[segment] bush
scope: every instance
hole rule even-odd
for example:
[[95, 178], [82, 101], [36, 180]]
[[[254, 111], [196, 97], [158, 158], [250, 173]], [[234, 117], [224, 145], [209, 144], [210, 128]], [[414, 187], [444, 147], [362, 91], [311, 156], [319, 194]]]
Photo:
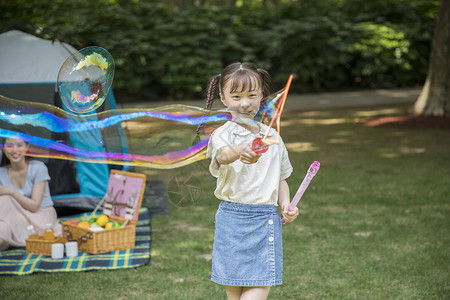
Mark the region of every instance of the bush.
[[56, 39], [70, 43], [78, 48], [96, 45], [106, 48], [115, 59], [116, 71], [113, 86], [119, 101], [126, 99], [132, 101], [198, 98], [202, 96], [209, 79], [229, 63], [240, 60], [251, 61], [268, 70], [274, 77], [273, 89], [281, 88], [290, 74], [295, 74], [292, 92], [324, 91], [357, 88], [385, 88], [422, 84], [426, 75], [431, 38], [440, 1], [404, 0], [395, 1], [389, 0], [371, 1], [355, 0], [343, 1], [339, 0], [303, 1], [290, 5], [285, 5], [279, 10], [269, 13], [263, 9], [252, 6], [245, 9], [191, 6], [179, 11], [167, 5], [142, 1], [119, 1], [101, 0], [88, 2], [81, 0], [65, 1], [17, 0], [0, 3], [1, 32], [16, 28], [47, 38]]

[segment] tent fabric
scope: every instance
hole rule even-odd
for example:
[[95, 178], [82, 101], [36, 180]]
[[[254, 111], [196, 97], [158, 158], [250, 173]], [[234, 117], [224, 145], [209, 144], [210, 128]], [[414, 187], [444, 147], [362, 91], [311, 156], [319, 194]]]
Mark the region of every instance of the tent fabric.
[[53, 95], [55, 92], [55, 85], [60, 68], [68, 57], [77, 51], [75, 48], [68, 44], [39, 38], [30, 34], [25, 33], [18, 30], [13, 30], [0, 34], [0, 94], [13, 99], [27, 101], [39, 102], [49, 104], [53, 104]]
[[0, 34], [0, 64], [1, 68], [0, 77], [1, 84], [30, 84], [37, 83], [41, 84], [45, 83], [54, 84], [57, 78], [59, 70], [67, 58], [78, 50], [68, 44], [42, 39], [26, 33], [17, 30], [13, 30]]
[[[95, 164], [76, 161], [79, 182], [82, 182], [80, 189], [81, 194], [88, 196], [101, 198], [105, 194], [109, 177], [105, 178], [105, 175], [109, 176], [109, 167], [105, 164]], [[102, 146], [94, 146], [98, 144], [95, 142], [102, 139], [102, 134], [99, 128], [96, 130], [92, 130], [85, 132], [78, 132], [70, 134], [70, 138], [72, 146], [83, 151], [105, 152], [105, 148]], [[88, 117], [90, 121], [96, 121], [98, 116], [92, 115]]]

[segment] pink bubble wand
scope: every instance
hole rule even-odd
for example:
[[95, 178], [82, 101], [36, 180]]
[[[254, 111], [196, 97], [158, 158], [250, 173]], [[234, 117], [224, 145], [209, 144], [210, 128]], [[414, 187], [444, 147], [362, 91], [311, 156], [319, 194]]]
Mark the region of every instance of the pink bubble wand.
[[[320, 162], [316, 161], [314, 161], [309, 168], [306, 175], [303, 180], [294, 197], [290, 204], [289, 203], [288, 209], [289, 211], [293, 211], [294, 209], [298, 204], [302, 196], [309, 185], [314, 176], [316, 175], [320, 167]], [[285, 224], [286, 222], [283, 218], [280, 223]]]

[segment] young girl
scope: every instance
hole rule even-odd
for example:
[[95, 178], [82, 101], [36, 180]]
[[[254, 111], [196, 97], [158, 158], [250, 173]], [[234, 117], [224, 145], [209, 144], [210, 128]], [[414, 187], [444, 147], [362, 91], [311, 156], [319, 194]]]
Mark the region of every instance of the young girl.
[[[287, 222], [291, 222], [298, 216], [298, 208], [289, 213], [288, 206], [290, 201], [289, 188], [285, 180], [293, 172], [283, 140], [278, 144], [270, 146], [267, 152], [260, 154], [254, 152], [251, 147], [252, 141], [258, 137], [263, 137], [269, 129], [266, 125], [252, 121], [259, 109], [261, 100], [269, 94], [268, 89], [270, 78], [266, 70], [256, 69], [251, 63], [233, 63], [212, 79], [207, 92], [207, 107], [211, 108], [217, 88], [222, 102], [231, 112], [233, 120], [226, 123], [213, 132], [208, 147], [207, 156], [211, 158], [210, 171], [217, 180], [215, 196], [222, 201], [216, 214], [211, 281], [225, 286], [228, 299], [266, 299], [272, 286], [282, 284], [282, 252], [281, 219], [277, 211], [277, 202], [279, 203], [283, 217]], [[276, 139], [277, 132], [270, 128], [269, 139]]]
[[25, 241], [28, 237], [27, 230], [28, 225], [33, 225], [38, 234], [43, 235], [46, 224], [51, 224], [54, 230], [55, 236], [61, 235], [61, 225], [57, 223], [57, 215], [50, 195], [48, 183], [50, 179], [47, 168], [43, 162], [27, 158], [25, 155], [28, 149], [28, 144], [20, 139], [5, 138], [0, 170], [0, 251], [12, 246], [25, 246]]

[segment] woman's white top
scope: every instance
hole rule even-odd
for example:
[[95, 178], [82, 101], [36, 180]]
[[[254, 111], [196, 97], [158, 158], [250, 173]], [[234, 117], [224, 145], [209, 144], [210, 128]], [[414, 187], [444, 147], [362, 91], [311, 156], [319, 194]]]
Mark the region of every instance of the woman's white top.
[[48, 182], [50, 179], [47, 166], [42, 162], [34, 159], [30, 159], [29, 161], [25, 183], [22, 188], [15, 187], [10, 180], [8, 173], [8, 170], [6, 166], [0, 167], [0, 185], [8, 186], [15, 189], [22, 194], [30, 198], [32, 194], [34, 183], [46, 181], [46, 185], [42, 201], [40, 207], [43, 208], [53, 206], [53, 202], [51, 198]]

